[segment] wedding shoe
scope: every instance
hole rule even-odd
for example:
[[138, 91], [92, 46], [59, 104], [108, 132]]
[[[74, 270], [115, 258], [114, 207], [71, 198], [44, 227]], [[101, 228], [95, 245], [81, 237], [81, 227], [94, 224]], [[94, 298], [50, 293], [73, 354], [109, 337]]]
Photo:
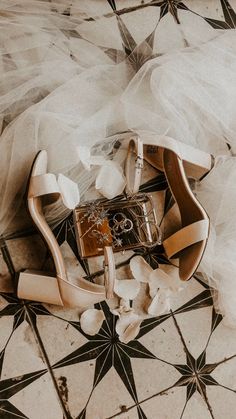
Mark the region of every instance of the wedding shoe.
[[[187, 177], [191, 177], [196, 179], [200, 179], [212, 169], [212, 156], [204, 152], [166, 136], [148, 135], [143, 141], [143, 158], [153, 166], [159, 170], [164, 172], [170, 189], [179, 209], [181, 218], [182, 228], [164, 240], [162, 244], [165, 253], [168, 259], [179, 258], [179, 275], [181, 280], [189, 280], [193, 275], [197, 269], [201, 261], [206, 245], [209, 234], [209, 219], [207, 213], [198, 201], [190, 188]], [[136, 149], [136, 154], [141, 156], [140, 149], [140, 138], [131, 138], [126, 165], [126, 173], [127, 179], [130, 179], [130, 165], [131, 155]], [[132, 189], [129, 180], [126, 181], [133, 193], [136, 193], [137, 185], [134, 181]], [[140, 178], [139, 172], [134, 179]]]
[[87, 307], [104, 300], [113, 296], [114, 279], [115, 275], [113, 253], [111, 247], [105, 247], [104, 252], [104, 256], [105, 286], [92, 283], [82, 278], [78, 278], [78, 286], [68, 281], [64, 262], [59, 245], [55, 237], [45, 219], [43, 213], [43, 204], [48, 204], [54, 202], [60, 197], [68, 207], [73, 207], [78, 196], [78, 192], [76, 184], [63, 175], [59, 175], [57, 180], [55, 175], [47, 172], [47, 152], [44, 150], [38, 153], [33, 163], [28, 185], [27, 199], [29, 212], [35, 225], [41, 234], [52, 256], [54, 262], [56, 274], [54, 277], [41, 272], [27, 270], [19, 274], [17, 293], [19, 298], [63, 306], [76, 307]]

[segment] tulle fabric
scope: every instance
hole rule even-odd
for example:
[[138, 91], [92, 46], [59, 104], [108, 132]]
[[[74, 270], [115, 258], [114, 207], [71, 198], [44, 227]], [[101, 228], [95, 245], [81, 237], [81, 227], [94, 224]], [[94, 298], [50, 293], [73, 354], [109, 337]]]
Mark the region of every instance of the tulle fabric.
[[227, 151], [225, 143], [229, 143], [235, 150], [236, 146], [235, 130], [236, 126], [235, 114], [236, 96], [236, 31], [232, 30], [220, 35], [216, 33], [214, 38], [196, 47], [188, 47], [156, 58], [149, 61], [143, 66], [130, 83], [122, 98], [126, 112], [127, 124], [135, 129], [147, 129], [161, 134], [167, 131], [169, 135], [178, 140], [185, 142], [205, 151], [215, 154], [220, 154]]
[[[69, 13], [66, 1], [53, 2], [24, 0], [1, 1], [0, 39], [1, 50], [0, 59], [1, 76], [0, 89], [0, 125], [2, 133], [0, 139], [0, 188], [1, 194], [0, 217], [0, 233], [9, 234], [14, 228], [14, 221], [22, 205], [24, 193], [33, 158], [39, 149], [46, 149], [49, 157], [49, 171], [66, 174], [78, 184], [82, 199], [95, 181], [98, 171], [97, 165], [86, 171], [78, 150], [85, 145], [93, 155], [116, 160], [114, 145], [118, 138], [121, 142], [126, 136], [122, 133], [132, 130], [168, 135], [218, 156], [224, 154], [225, 158], [218, 158], [216, 167], [196, 188], [196, 194], [209, 214], [211, 221], [211, 233], [200, 270], [219, 294], [215, 297], [217, 310], [224, 314], [229, 324], [236, 324], [236, 287], [234, 281], [236, 270], [235, 254], [236, 240], [235, 216], [236, 212], [236, 166], [234, 157], [228, 157], [230, 144], [232, 154], [236, 149], [236, 30], [217, 32], [198, 16], [179, 10], [180, 25], [175, 25], [170, 14], [161, 19], [157, 27], [152, 15], [152, 8], [147, 8], [149, 19], [153, 22], [152, 47], [149, 41], [150, 35], [145, 25], [134, 28], [137, 46], [132, 49], [122, 19], [113, 14], [107, 2], [96, 7], [95, 3], [71, 1]], [[68, 213], [59, 203], [47, 209], [47, 217], [51, 224], [56, 226]], [[25, 227], [26, 219], [21, 218], [20, 229]], [[141, 30], [144, 41], [137, 39]], [[122, 164], [125, 155], [118, 161]]]

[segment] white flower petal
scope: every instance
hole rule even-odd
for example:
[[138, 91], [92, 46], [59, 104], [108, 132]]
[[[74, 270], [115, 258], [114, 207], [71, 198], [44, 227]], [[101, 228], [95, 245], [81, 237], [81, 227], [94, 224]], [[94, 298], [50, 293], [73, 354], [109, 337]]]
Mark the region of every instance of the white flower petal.
[[123, 313], [117, 321], [116, 326], [116, 331], [119, 336], [120, 341], [124, 343], [127, 343], [135, 338], [139, 332], [141, 321], [142, 321], [138, 315], [131, 311], [130, 312], [124, 313]]
[[86, 146], [78, 146], [77, 149], [78, 155], [81, 162], [87, 171], [88, 170], [90, 169], [90, 148]]
[[93, 309], [89, 309], [82, 313], [82, 314], [80, 318], [80, 324], [82, 329], [86, 334], [91, 335], [96, 335], [99, 331], [105, 318], [104, 314], [102, 310]]
[[124, 311], [130, 311], [131, 309], [130, 304], [130, 300], [125, 298], [121, 298], [120, 301], [120, 306], [124, 308]]
[[157, 288], [166, 289], [170, 288], [171, 282], [172, 280], [170, 276], [162, 270], [159, 268], [158, 268], [154, 270], [150, 276], [150, 282], [154, 283], [156, 284]]
[[58, 177], [57, 181], [61, 194], [62, 200], [65, 206], [70, 209], [73, 209], [79, 204], [80, 200], [80, 195], [77, 183], [76, 183], [67, 177], [62, 174], [59, 174]]
[[128, 279], [120, 280], [116, 279], [114, 288], [114, 292], [120, 297], [123, 299], [128, 300], [133, 300], [137, 295], [139, 291], [140, 287], [140, 283], [134, 279]]
[[155, 316], [159, 316], [168, 313], [170, 309], [170, 302], [168, 294], [166, 292], [162, 291], [163, 292], [158, 292], [153, 299], [148, 308], [148, 314]]
[[153, 270], [149, 264], [148, 264], [142, 256], [136, 256], [132, 258], [130, 262], [130, 267], [132, 274], [136, 280], [140, 282], [144, 282], [148, 283], [149, 281], [150, 276], [153, 271]]
[[170, 280], [169, 285], [170, 285], [170, 289], [174, 292], [182, 291], [184, 289], [189, 285], [189, 281], [184, 281], [180, 280], [179, 273], [179, 269], [172, 265], [162, 264], [160, 265], [159, 265], [161, 270], [163, 271], [169, 276]]
[[122, 193], [125, 187], [126, 183], [126, 179], [123, 174], [120, 166], [114, 162], [109, 160], [103, 165], [102, 165], [100, 169], [96, 179], [95, 188], [104, 196], [109, 199], [111, 199], [118, 195]]
[[137, 321], [129, 325], [125, 331], [120, 337], [119, 335], [119, 340], [124, 343], [126, 344], [131, 341], [135, 339], [138, 334], [140, 330], [140, 327], [142, 320], [137, 320]]
[[115, 309], [110, 309], [110, 310], [112, 314], [117, 316], [120, 317], [122, 313], [128, 312], [133, 310], [130, 306], [130, 301], [121, 298], [119, 307], [113, 308]]

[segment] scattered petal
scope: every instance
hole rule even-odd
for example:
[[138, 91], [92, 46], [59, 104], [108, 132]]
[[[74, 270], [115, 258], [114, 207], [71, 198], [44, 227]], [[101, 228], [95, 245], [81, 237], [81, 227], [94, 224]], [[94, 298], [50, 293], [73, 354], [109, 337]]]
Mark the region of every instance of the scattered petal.
[[120, 280], [116, 279], [114, 289], [114, 291], [117, 295], [123, 299], [128, 300], [133, 300], [137, 295], [140, 289], [140, 283], [134, 279], [132, 279]]
[[67, 177], [62, 174], [60, 174], [59, 173], [57, 182], [61, 193], [62, 199], [63, 202], [66, 207], [70, 209], [73, 209], [79, 204], [80, 200], [80, 195], [77, 183], [76, 183]]
[[156, 294], [159, 289], [163, 289], [167, 290], [170, 288], [169, 281], [170, 283], [170, 279], [168, 275], [160, 269], [159, 268], [155, 270], [154, 269], [150, 276], [149, 285], [149, 293], [152, 299], [153, 298], [154, 298]]
[[94, 155], [96, 156], [91, 156], [91, 150], [89, 147], [85, 146], [79, 146], [78, 145], [77, 150], [79, 157], [80, 160], [86, 170], [90, 170], [91, 166], [92, 165], [96, 165], [100, 166], [106, 164], [107, 162], [107, 160], [103, 157], [105, 156]]
[[119, 336], [119, 340], [124, 343], [127, 343], [135, 338], [138, 334], [140, 329], [140, 325], [142, 321], [139, 316], [132, 311], [125, 313], [123, 313], [117, 321], [116, 326], [116, 331]]
[[142, 320], [138, 320], [128, 326], [126, 330], [124, 331], [123, 335], [119, 336], [119, 340], [124, 343], [126, 344], [131, 341], [135, 339], [138, 334], [140, 330], [140, 327]]
[[80, 318], [80, 324], [82, 329], [86, 334], [91, 335], [96, 335], [99, 331], [105, 318], [104, 314], [102, 310], [93, 309], [89, 309], [82, 313], [82, 314]]
[[130, 262], [130, 268], [133, 275], [136, 280], [140, 282], [144, 282], [148, 283], [149, 281], [150, 274], [154, 271], [153, 270], [151, 267], [145, 260], [142, 256], [136, 256], [132, 258]]
[[104, 196], [109, 199], [111, 199], [118, 195], [122, 193], [124, 189], [126, 184], [126, 180], [123, 174], [120, 166], [114, 162], [107, 160], [101, 167], [97, 176], [95, 186], [98, 191]]
[[172, 265], [163, 264], [159, 265], [161, 270], [163, 271], [169, 276], [170, 280], [169, 285], [170, 289], [174, 292], [182, 291], [184, 289], [189, 285], [189, 281], [184, 281], [180, 280], [178, 267], [173, 266], [173, 265]]
[[127, 311], [131, 310], [130, 304], [130, 300], [125, 298], [121, 298], [120, 301], [120, 306], [122, 306], [123, 307], [125, 311]]
[[148, 314], [155, 316], [159, 316], [168, 313], [170, 309], [170, 301], [168, 293], [163, 290], [158, 292], [153, 299], [148, 308]]
[[120, 303], [119, 307], [113, 308], [115, 309], [110, 309], [110, 310], [112, 314], [117, 316], [120, 317], [122, 313], [128, 312], [133, 310], [130, 306], [130, 300], [120, 299]]
[[81, 162], [87, 171], [88, 170], [90, 169], [90, 148], [86, 146], [78, 146], [77, 149], [77, 153], [78, 151], [79, 158]]

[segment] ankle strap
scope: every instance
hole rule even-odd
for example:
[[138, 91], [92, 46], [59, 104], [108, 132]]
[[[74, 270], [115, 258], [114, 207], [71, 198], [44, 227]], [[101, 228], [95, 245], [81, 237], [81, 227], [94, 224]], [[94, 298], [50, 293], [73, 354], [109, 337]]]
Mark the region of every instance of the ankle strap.
[[111, 246], [105, 246], [104, 249], [104, 279], [105, 285], [106, 299], [110, 299], [114, 297], [114, 290], [116, 275], [115, 261], [113, 251]]
[[[141, 179], [143, 166], [143, 143], [138, 135], [135, 137], [130, 139], [129, 143], [127, 156], [125, 164], [125, 169], [126, 183], [127, 181], [126, 187], [126, 191], [130, 196], [138, 192], [141, 183]], [[131, 171], [131, 160], [134, 159], [134, 152], [135, 154], [134, 175]]]
[[212, 156], [208, 153], [193, 147], [185, 143], [175, 140], [169, 136], [152, 134], [145, 132], [142, 136], [142, 140], [144, 145], [148, 145], [165, 148], [170, 150], [174, 152], [181, 160], [188, 162], [192, 164], [206, 169], [206, 171], [210, 171], [212, 167]]

